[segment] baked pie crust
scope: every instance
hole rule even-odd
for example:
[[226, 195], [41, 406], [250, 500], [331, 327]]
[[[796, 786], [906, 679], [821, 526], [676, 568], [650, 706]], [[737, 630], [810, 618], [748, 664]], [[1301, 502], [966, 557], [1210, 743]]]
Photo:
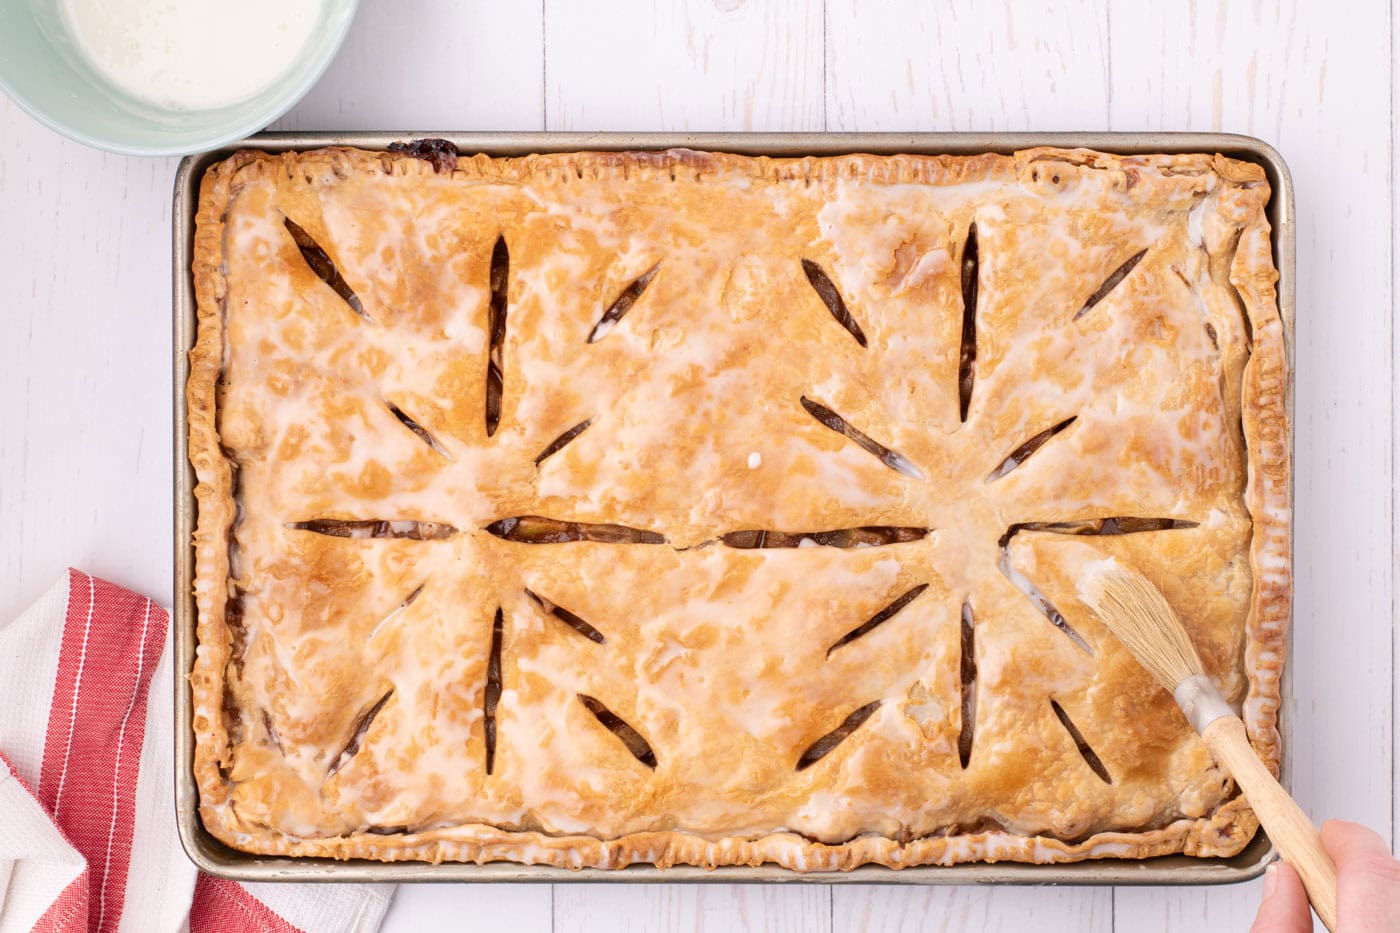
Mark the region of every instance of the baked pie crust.
[[1044, 148], [1005, 155], [770, 159], [685, 151], [455, 158], [443, 151], [239, 153], [209, 170], [202, 184], [193, 261], [199, 322], [188, 387], [191, 459], [198, 476], [195, 768], [205, 826], [244, 852], [390, 860], [510, 860], [573, 867], [778, 864], [800, 871], [967, 862], [1236, 854], [1258, 823], [1172, 704], [1076, 598], [1076, 570], [1109, 553], [1153, 577], [1178, 610], [1265, 762], [1278, 766], [1276, 718], [1291, 587], [1286, 360], [1261, 167], [1215, 155], [1120, 156]]

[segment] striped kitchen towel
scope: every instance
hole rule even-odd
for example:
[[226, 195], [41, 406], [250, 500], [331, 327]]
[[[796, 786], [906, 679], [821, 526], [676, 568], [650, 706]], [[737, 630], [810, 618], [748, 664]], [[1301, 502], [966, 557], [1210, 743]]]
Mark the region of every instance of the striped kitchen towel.
[[167, 612], [148, 599], [77, 571], [72, 571], [23, 616], [0, 629], [0, 933], [31, 930], [88, 933], [190, 931], [194, 933], [276, 933], [377, 930], [394, 890], [388, 886], [242, 884], [201, 875], [181, 851], [174, 820], [170, 626]]

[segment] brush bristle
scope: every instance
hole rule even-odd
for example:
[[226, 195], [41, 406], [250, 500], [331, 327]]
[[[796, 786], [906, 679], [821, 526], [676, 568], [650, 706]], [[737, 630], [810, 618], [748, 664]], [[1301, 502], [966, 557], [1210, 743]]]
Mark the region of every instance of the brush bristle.
[[1092, 565], [1081, 584], [1081, 595], [1086, 603], [1157, 681], [1170, 691], [1189, 676], [1203, 673], [1202, 662], [1179, 618], [1158, 589], [1142, 575], [1110, 559]]

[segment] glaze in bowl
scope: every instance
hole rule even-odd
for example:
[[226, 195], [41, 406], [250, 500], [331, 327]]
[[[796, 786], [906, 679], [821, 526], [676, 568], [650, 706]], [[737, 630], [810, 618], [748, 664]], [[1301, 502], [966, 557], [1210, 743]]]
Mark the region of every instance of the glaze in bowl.
[[359, 0], [324, 0], [320, 24], [293, 68], [248, 100], [220, 108], [177, 112], [158, 108], [133, 98], [100, 75], [78, 51], [61, 16], [58, 0], [0, 0], [0, 88], [23, 109], [58, 133], [90, 146], [127, 155], [161, 156], [187, 154], [217, 148], [255, 133], [285, 113], [316, 83], [338, 51], [352, 21]]

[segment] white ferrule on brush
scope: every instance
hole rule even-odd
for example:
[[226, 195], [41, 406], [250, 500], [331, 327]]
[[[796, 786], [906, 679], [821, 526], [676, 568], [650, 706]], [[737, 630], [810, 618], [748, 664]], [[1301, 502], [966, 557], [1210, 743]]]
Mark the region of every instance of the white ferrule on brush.
[[1220, 718], [1233, 716], [1234, 712], [1209, 677], [1204, 674], [1196, 674], [1186, 678], [1179, 683], [1173, 692], [1175, 700], [1194, 729], [1199, 733], [1203, 733], [1209, 724]]

